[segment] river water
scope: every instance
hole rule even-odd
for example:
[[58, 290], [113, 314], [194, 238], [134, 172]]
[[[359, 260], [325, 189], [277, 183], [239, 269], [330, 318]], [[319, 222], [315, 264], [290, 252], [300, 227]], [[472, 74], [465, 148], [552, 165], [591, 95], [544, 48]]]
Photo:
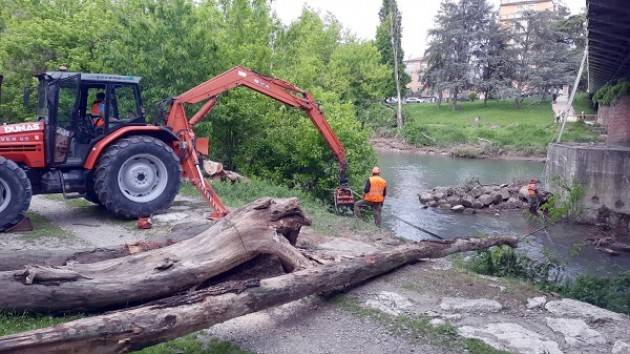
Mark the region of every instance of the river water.
[[[461, 185], [469, 178], [478, 178], [482, 184], [498, 184], [538, 177], [542, 179], [544, 162], [473, 159], [460, 159], [442, 156], [428, 155], [406, 152], [388, 152], [380, 151], [378, 155], [383, 177], [387, 179], [389, 185], [383, 211], [383, 222], [385, 227], [394, 231], [398, 236], [413, 240], [429, 239], [431, 237], [401, 221], [400, 218], [446, 238], [462, 237], [480, 235], [514, 235], [519, 236], [530, 232], [542, 226], [542, 222], [522, 211], [503, 211], [498, 215], [483, 213], [472, 215], [455, 214], [449, 211], [432, 208], [422, 209], [418, 199], [417, 193], [439, 186]], [[626, 255], [611, 257], [596, 250], [585, 240], [596, 233], [596, 228], [560, 223], [550, 227], [547, 231], [538, 232], [527, 238], [521, 247], [531, 258], [540, 260], [550, 256], [565, 266], [565, 276], [572, 277], [578, 274], [611, 275], [623, 271], [630, 270], [630, 258]]]

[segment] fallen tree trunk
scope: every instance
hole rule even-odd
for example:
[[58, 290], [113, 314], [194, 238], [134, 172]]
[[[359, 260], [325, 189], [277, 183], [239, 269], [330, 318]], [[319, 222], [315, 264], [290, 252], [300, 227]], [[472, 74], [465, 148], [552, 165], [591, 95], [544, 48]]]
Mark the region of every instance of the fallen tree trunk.
[[461, 239], [449, 241], [425, 241], [412, 245], [406, 245], [340, 262], [323, 265], [267, 279], [224, 283], [217, 286], [164, 299], [135, 308], [77, 320], [56, 326], [7, 336], [0, 338], [0, 353], [68, 353], [72, 352], [101, 353], [121, 353], [139, 349], [184, 335], [236, 317], [295, 300], [310, 295], [348, 287], [423, 258], [437, 258], [458, 252], [486, 249], [493, 246], [504, 245], [515, 247], [518, 241], [517, 237], [489, 237], [482, 239]]
[[119, 308], [169, 296], [199, 286], [212, 277], [227, 271], [262, 254], [270, 254], [278, 257], [287, 271], [309, 267], [312, 263], [290, 244], [295, 242], [301, 226], [311, 224], [300, 210], [298, 200], [294, 198], [275, 201], [266, 197], [234, 211], [205, 231], [191, 238], [166, 247], [89, 264], [70, 264], [58, 267], [38, 266], [28, 266], [16, 271], [0, 272], [0, 309], [15, 312], [51, 312], [74, 311], [89, 312], [98, 310]]
[[8, 249], [0, 250], [0, 271], [5, 271], [21, 269], [29, 265], [57, 266], [61, 266], [72, 263], [93, 263], [109, 259], [118, 258], [145, 251], [160, 248], [191, 238], [210, 227], [210, 224], [204, 223], [196, 223], [198, 224], [177, 225], [168, 235], [151, 237], [151, 240], [140, 241], [132, 243], [105, 247], [78, 249]]

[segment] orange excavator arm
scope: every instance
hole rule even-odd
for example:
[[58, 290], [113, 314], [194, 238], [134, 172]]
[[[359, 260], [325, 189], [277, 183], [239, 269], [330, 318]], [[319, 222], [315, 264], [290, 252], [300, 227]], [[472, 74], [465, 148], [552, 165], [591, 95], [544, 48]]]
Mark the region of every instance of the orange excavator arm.
[[[332, 130], [314, 99], [309, 93], [288, 82], [259, 74], [241, 66], [237, 66], [195, 87], [172, 99], [165, 125], [178, 135], [180, 142], [176, 147], [180, 155], [184, 175], [202, 194], [214, 211], [211, 217], [219, 218], [227, 214], [228, 210], [211, 186], [203, 177], [200, 164], [199, 154], [208, 154], [204, 149], [205, 143], [200, 143], [201, 139], [195, 139], [193, 127], [205, 118], [214, 107], [220, 94], [237, 87], [245, 87], [267, 96], [289, 106], [302, 109], [306, 113], [338, 160], [340, 175], [340, 185], [335, 194], [336, 202], [339, 195], [344, 199], [342, 203], [349, 204], [353, 203], [351, 191], [347, 187], [346, 169], [347, 165], [344, 147]], [[201, 107], [189, 120], [186, 115], [185, 106], [205, 102]]]

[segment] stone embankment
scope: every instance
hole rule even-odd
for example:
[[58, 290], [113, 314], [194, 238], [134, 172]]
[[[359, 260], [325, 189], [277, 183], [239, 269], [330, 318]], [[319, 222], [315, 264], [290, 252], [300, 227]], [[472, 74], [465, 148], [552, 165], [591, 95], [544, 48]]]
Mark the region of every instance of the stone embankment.
[[[482, 185], [477, 182], [472, 182], [462, 186], [446, 187], [436, 187], [429, 191], [421, 192], [418, 196], [421, 203], [426, 207], [449, 209], [455, 212], [461, 212], [467, 214], [473, 214], [478, 211], [487, 210], [491, 211], [500, 210], [511, 210], [524, 208], [528, 208], [527, 195], [527, 185], [522, 183], [494, 185]], [[546, 199], [548, 193], [543, 191], [542, 192], [543, 199]]]

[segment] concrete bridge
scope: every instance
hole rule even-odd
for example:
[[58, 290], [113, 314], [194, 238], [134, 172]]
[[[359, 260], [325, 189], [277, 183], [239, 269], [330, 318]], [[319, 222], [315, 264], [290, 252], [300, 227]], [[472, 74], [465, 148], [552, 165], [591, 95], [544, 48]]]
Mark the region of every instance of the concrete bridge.
[[[563, 193], [561, 182], [570, 185], [580, 184], [584, 189], [584, 195], [580, 203], [584, 210], [581, 219], [586, 222], [607, 224], [624, 234], [630, 234], [630, 96], [626, 96], [609, 106], [598, 106], [597, 122], [608, 130], [605, 144], [551, 144], [548, 151], [548, 159], [545, 176], [547, 186], [553, 193]], [[588, 39], [587, 66], [589, 92], [593, 93], [606, 84], [623, 79], [630, 80], [630, 7], [627, 0], [587, 0]]]

